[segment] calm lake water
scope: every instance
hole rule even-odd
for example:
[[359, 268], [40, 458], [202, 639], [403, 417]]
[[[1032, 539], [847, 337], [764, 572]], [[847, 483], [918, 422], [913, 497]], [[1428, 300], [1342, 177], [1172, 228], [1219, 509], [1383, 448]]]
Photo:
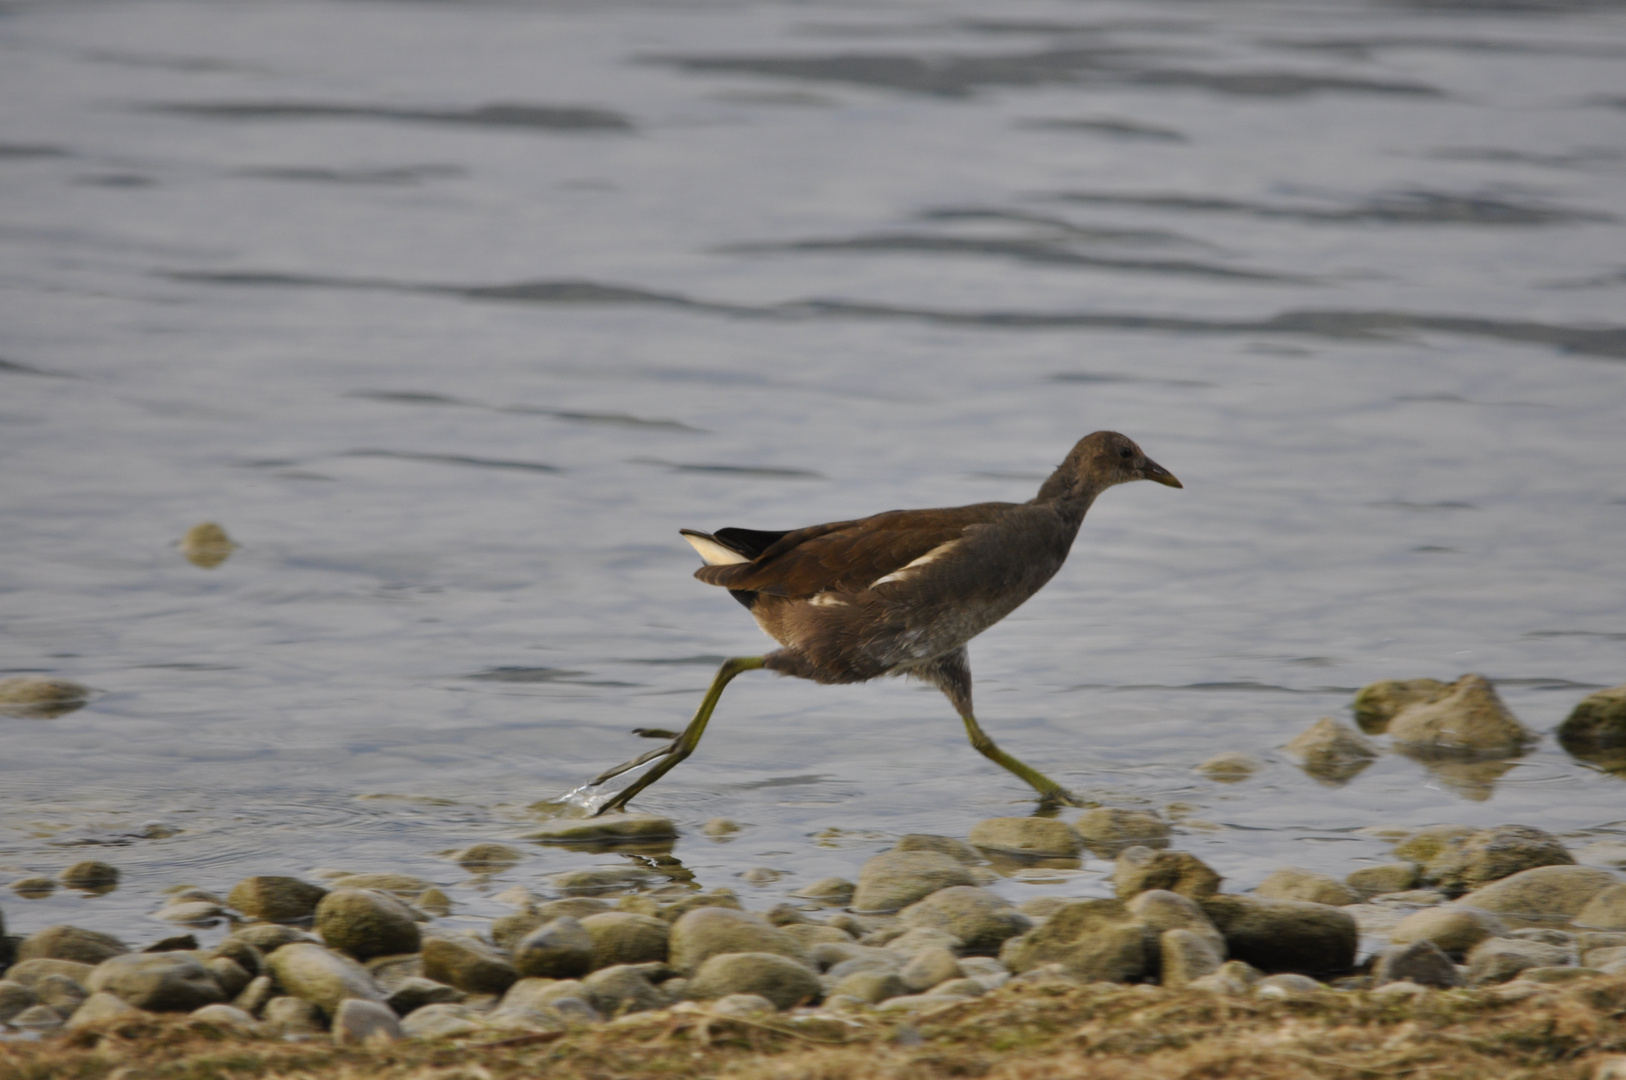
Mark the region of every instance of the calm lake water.
[[[513, 841], [537, 820], [528, 808], [651, 746], [630, 729], [681, 727], [720, 660], [768, 645], [727, 593], [699, 584], [679, 527], [785, 528], [895, 508], [1025, 499], [1079, 436], [1101, 427], [1125, 431], [1187, 485], [1111, 490], [1090, 513], [1068, 565], [1039, 596], [971, 646], [982, 723], [1004, 747], [1102, 804], [1160, 809], [1182, 822], [1177, 840], [1244, 889], [1284, 863], [1341, 874], [1388, 853], [1376, 831], [1450, 822], [1539, 825], [1600, 865], [1626, 860], [1626, 781], [1566, 755], [1549, 734], [1579, 698], [1626, 675], [1626, 10], [1581, 0], [1230, 2], [557, 3], [101, 1], [0, 3], [0, 674], [51, 673], [95, 688], [90, 705], [52, 719], [0, 717], [0, 879], [52, 873], [91, 856], [120, 866], [124, 884], [106, 896], [0, 897], [11, 933], [69, 920], [143, 942], [167, 931], [147, 918], [172, 884], [223, 890], [248, 873], [402, 870], [442, 883], [466, 926], [504, 911], [497, 891], [629, 857], [539, 848], [504, 875], [472, 880], [443, 854], [477, 840]], [[902, 681], [834, 688], [752, 673], [732, 685], [699, 752], [635, 803], [685, 830], [672, 853], [705, 887], [731, 886], [758, 909], [915, 831], [963, 836], [977, 819], [1032, 811], [1028, 790], [973, 751], [938, 692]], [[1371, 679], [1485, 673], [1542, 741], [1528, 756], [1466, 770], [1385, 754], [1341, 787], [1306, 777], [1280, 747]], [[1104, 895], [1106, 862], [1006, 878], [1005, 895]], [[177, 539], [203, 520], [219, 521], [242, 546], [212, 570], [183, 559]], [[1192, 768], [1221, 750], [1250, 753], [1265, 767], [1243, 783], [1216, 784]], [[719, 815], [745, 827], [725, 843], [699, 832]]]

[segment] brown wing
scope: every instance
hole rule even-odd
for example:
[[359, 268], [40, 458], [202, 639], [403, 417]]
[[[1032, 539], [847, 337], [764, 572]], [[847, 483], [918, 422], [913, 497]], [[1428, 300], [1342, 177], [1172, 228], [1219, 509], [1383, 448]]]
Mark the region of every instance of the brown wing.
[[827, 591], [856, 592], [897, 571], [942, 544], [959, 539], [968, 526], [989, 522], [1015, 505], [1008, 503], [986, 503], [954, 508], [885, 512], [868, 518], [809, 527], [787, 533], [749, 562], [701, 567], [695, 574], [699, 580], [735, 591], [805, 598]]

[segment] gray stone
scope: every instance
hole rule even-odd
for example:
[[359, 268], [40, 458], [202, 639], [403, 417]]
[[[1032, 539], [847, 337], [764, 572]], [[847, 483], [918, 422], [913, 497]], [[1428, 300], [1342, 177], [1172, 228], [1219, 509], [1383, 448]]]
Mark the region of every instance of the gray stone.
[[[503, 997], [499, 1007], [517, 1013], [540, 1014], [555, 1020], [565, 1019], [568, 1013], [573, 1019], [599, 1020], [599, 1014], [587, 1003], [591, 993], [581, 981], [570, 979], [524, 978], [515, 983]], [[569, 1005], [561, 1011], [561, 1003], [575, 1001], [591, 1011], [590, 1017]], [[635, 975], [643, 976], [642, 969], [630, 968]], [[637, 992], [643, 994], [642, 985], [633, 982]], [[613, 989], [614, 983], [606, 984], [606, 990]]]
[[220, 958], [231, 960], [251, 977], [263, 974], [264, 968], [264, 957], [260, 950], [237, 937], [227, 937], [207, 953], [208, 960]]
[[742, 993], [729, 995], [712, 1002], [711, 1011], [713, 1015], [745, 1017], [775, 1012], [775, 1007], [773, 1002], [759, 995]]
[[848, 995], [870, 1004], [876, 1004], [884, 1000], [909, 993], [910, 989], [898, 973], [893, 971], [873, 970], [853, 971], [826, 986], [826, 995]]
[[74, 711], [84, 705], [90, 696], [89, 688], [68, 680], [24, 675], [0, 679], [0, 714], [26, 719], [48, 719]]
[[[54, 879], [43, 876], [33, 876], [17, 880], [11, 883], [10, 888], [18, 895], [26, 899], [43, 899], [55, 891], [57, 884]], [[0, 922], [0, 935], [3, 935], [4, 925]]]
[[630, 1013], [662, 1008], [668, 1003], [665, 995], [650, 981], [641, 965], [618, 965], [593, 972], [581, 981], [582, 995], [597, 1012], [606, 1017], [614, 1017]]
[[1264, 765], [1257, 759], [1244, 753], [1233, 751], [1224, 751], [1209, 758], [1196, 766], [1196, 770], [1211, 780], [1222, 783], [1235, 783], [1243, 781], [1261, 769]]
[[1357, 692], [1353, 703], [1355, 719], [1364, 732], [1374, 735], [1384, 733], [1393, 717], [1403, 709], [1415, 704], [1428, 704], [1443, 696], [1449, 689], [1448, 685], [1437, 680], [1423, 678], [1407, 680], [1386, 680], [1369, 684]]
[[473, 1034], [484, 1030], [476, 1010], [457, 1004], [443, 1003], [425, 1006], [406, 1016], [401, 1023], [403, 1034], [410, 1038], [426, 1040], [455, 1038]]
[[1154, 812], [1114, 808], [1095, 808], [1087, 811], [1070, 825], [1091, 852], [1102, 858], [1114, 858], [1128, 847], [1141, 846], [1157, 849], [1167, 847], [1171, 828]]
[[1031, 817], [1000, 817], [979, 821], [970, 829], [969, 840], [977, 848], [1030, 857], [1074, 857], [1082, 850], [1081, 837], [1060, 820]]
[[1606, 930], [1626, 930], [1626, 883], [1610, 885], [1593, 895], [1578, 911], [1574, 920], [1577, 925]]
[[1470, 826], [1457, 824], [1445, 824], [1427, 827], [1411, 834], [1394, 847], [1393, 854], [1399, 858], [1409, 861], [1426, 870], [1427, 866], [1452, 849], [1454, 845], [1478, 830]]
[[95, 965], [113, 957], [129, 953], [129, 947], [113, 936], [69, 925], [55, 925], [38, 931], [25, 938], [17, 948], [16, 961], [43, 959], [63, 960]]
[[1077, 980], [1125, 982], [1135, 980], [1147, 973], [1151, 963], [1146, 944], [1146, 929], [1121, 901], [1112, 900], [1085, 900], [1065, 906], [1029, 934], [1008, 940], [999, 958], [1012, 973], [1025, 973], [1050, 964], [1060, 964], [1066, 975]]
[[899, 921], [910, 927], [928, 927], [943, 930], [959, 938], [968, 952], [995, 954], [1005, 940], [1026, 932], [1033, 927], [1033, 920], [1016, 909], [1011, 902], [993, 892], [971, 886], [953, 886], [936, 891], [900, 912]]
[[229, 905], [248, 916], [271, 922], [294, 922], [311, 917], [327, 890], [291, 877], [270, 875], [248, 877], [234, 885], [228, 896]]
[[226, 911], [217, 903], [205, 901], [183, 901], [168, 904], [153, 914], [154, 918], [169, 922], [198, 927], [212, 926], [225, 917]]
[[835, 926], [812, 924], [793, 924], [779, 927], [807, 950], [811, 950], [815, 945], [830, 943], [848, 943], [854, 940], [851, 934]]
[[79, 890], [99, 893], [109, 891], [118, 884], [120, 876], [119, 870], [110, 864], [96, 860], [84, 860], [69, 867], [59, 875], [59, 880], [67, 887]]
[[70, 1016], [86, 999], [91, 993], [84, 985], [76, 980], [60, 974], [50, 974], [37, 979], [31, 987], [38, 999], [38, 1003], [50, 1006], [65, 1016]]
[[411, 907], [416, 910], [414, 917], [419, 921], [427, 921], [423, 916], [439, 918], [449, 916], [452, 910], [452, 902], [445, 892], [436, 886], [422, 891], [411, 903]]
[[[112, 993], [100, 992], [90, 995], [67, 1021], [67, 1028], [75, 1029], [97, 1025], [108, 1022], [136, 1018], [146, 1014]], [[13, 1018], [14, 1025], [17, 1018]]]
[[1364, 898], [1357, 890], [1327, 875], [1297, 868], [1288, 867], [1276, 870], [1255, 888], [1255, 895], [1272, 899], [1297, 900], [1336, 906], [1359, 903]]
[[1468, 983], [1478, 986], [1507, 982], [1528, 968], [1566, 965], [1569, 959], [1569, 952], [1560, 946], [1512, 938], [1488, 939], [1476, 946], [1468, 955]]
[[1377, 749], [1356, 730], [1329, 717], [1324, 717], [1289, 742], [1283, 749], [1298, 760], [1304, 771], [1315, 779], [1334, 784], [1346, 781], [1367, 767], [1378, 755]]
[[1254, 986], [1263, 978], [1259, 971], [1243, 961], [1229, 959], [1212, 974], [1194, 979], [1188, 984], [1188, 988], [1231, 996], [1245, 996], [1252, 993]]
[[389, 990], [386, 1003], [397, 1016], [406, 1016], [420, 1008], [433, 1004], [459, 1003], [465, 999], [465, 993], [453, 987], [423, 977], [407, 977]]
[[524, 838], [554, 844], [601, 844], [675, 839], [678, 834], [675, 824], [671, 819], [644, 814], [622, 813], [589, 818], [559, 818], [548, 821]]
[[277, 983], [290, 995], [312, 1003], [331, 1017], [343, 1000], [353, 998], [382, 1002], [385, 996], [366, 968], [353, 959], [319, 945], [295, 942], [278, 949], [267, 958], [267, 967]]
[[392, 894], [403, 900], [413, 897], [425, 890], [434, 887], [434, 883], [420, 877], [396, 872], [376, 872], [374, 873], [346, 874], [332, 879], [330, 883], [334, 889], [352, 889], [380, 891]]
[[983, 855], [972, 845], [954, 838], [929, 834], [907, 834], [899, 839], [892, 850], [898, 852], [927, 851], [947, 855], [967, 865], [976, 865], [985, 861]]
[[1339, 975], [1353, 967], [1359, 931], [1354, 918], [1340, 908], [1302, 901], [1276, 900], [1247, 896], [1214, 896], [1200, 902], [1203, 910], [1225, 938], [1228, 954], [1266, 972], [1290, 972]]
[[791, 895], [834, 905], [844, 905], [850, 902], [856, 888], [853, 883], [839, 877], [826, 877], [792, 893]]
[[1178, 988], [1218, 971], [1225, 959], [1223, 952], [1216, 948], [1211, 937], [1189, 929], [1173, 928], [1162, 932], [1159, 938], [1160, 981], [1164, 986]]
[[822, 990], [819, 979], [807, 966], [780, 954], [763, 952], [717, 954], [704, 962], [689, 980], [687, 991], [689, 997], [696, 1000], [711, 1000], [739, 993], [757, 994], [773, 1002], [776, 1008], [785, 1009], [817, 998]]
[[1575, 860], [1557, 838], [1539, 829], [1517, 825], [1505, 825], [1477, 831], [1464, 836], [1450, 838], [1427, 866], [1427, 875], [1430, 881], [1451, 893], [1460, 893], [1535, 867], [1554, 865], [1572, 865]]
[[1591, 899], [1617, 883], [1619, 879], [1608, 871], [1589, 867], [1556, 865], [1536, 867], [1493, 882], [1463, 896], [1455, 903], [1497, 913], [1530, 918], [1552, 917], [1573, 919]]
[[1222, 877], [1192, 855], [1185, 852], [1155, 851], [1142, 845], [1122, 851], [1114, 864], [1113, 883], [1118, 900], [1127, 900], [1142, 892], [1155, 889], [1167, 890], [1198, 901], [1217, 892]]
[[241, 942], [253, 948], [264, 956], [288, 944], [301, 943], [321, 944], [316, 937], [294, 927], [269, 923], [241, 927], [225, 940]]
[[731, 953], [774, 953], [806, 964], [808, 955], [795, 938], [753, 914], [724, 908], [705, 907], [693, 910], [685, 914], [671, 926], [669, 941], [669, 963], [685, 975], [694, 973], [710, 957]]
[[91, 974], [85, 986], [91, 991], [111, 993], [137, 1008], [155, 1012], [189, 1012], [201, 1006], [224, 1001], [226, 996], [209, 972], [191, 953], [130, 954], [114, 957], [101, 963]]
[[1470, 674], [1458, 679], [1435, 701], [1414, 703], [1400, 710], [1391, 720], [1388, 731], [1394, 741], [1420, 750], [1438, 752], [1507, 755], [1520, 753], [1537, 739], [1503, 704], [1490, 682], [1481, 675]]
[[462, 868], [472, 873], [481, 874], [496, 873], [516, 865], [522, 859], [522, 852], [506, 844], [487, 842], [474, 844], [455, 853], [452, 857]]
[[863, 865], [851, 903], [853, 910], [864, 912], [890, 912], [903, 908], [940, 889], [952, 886], [977, 884], [977, 876], [970, 867], [949, 855], [930, 851], [893, 852], [875, 855]]
[[1405, 981], [1422, 986], [1453, 987], [1462, 985], [1462, 977], [1448, 955], [1433, 942], [1425, 939], [1402, 945], [1391, 946], [1381, 953], [1373, 970], [1374, 985]]
[[[500, 948], [511, 952], [516, 949], [521, 941], [536, 930], [552, 920], [545, 918], [534, 908], [527, 908], [497, 918], [491, 922], [489, 931], [492, 941]], [[574, 922], [577, 916], [569, 916]]]
[[1483, 940], [1505, 935], [1509, 927], [1494, 914], [1469, 906], [1450, 905], [1423, 909], [1406, 917], [1388, 933], [1388, 938], [1395, 944], [1430, 942], [1452, 957], [1461, 958]]
[[[292, 996], [277, 996], [268, 1001], [261, 1013], [262, 1021], [269, 1027], [282, 1034], [316, 1034], [327, 1030], [323, 1010], [313, 1002]], [[339, 1002], [333, 1003], [336, 1010]]]
[[1257, 996], [1267, 998], [1298, 998], [1314, 994], [1326, 988], [1314, 979], [1295, 973], [1282, 973], [1261, 978], [1254, 986], [1254, 992]]
[[[594, 970], [622, 964], [635, 964], [666, 961], [668, 952], [668, 936], [673, 928], [660, 918], [626, 912], [605, 912], [584, 917], [578, 924], [588, 935], [591, 943], [590, 968]], [[701, 910], [715, 911], [728, 909], [706, 908]]]
[[332, 1034], [335, 1045], [348, 1046], [387, 1044], [401, 1039], [404, 1034], [396, 1014], [386, 1006], [374, 1001], [351, 998], [343, 1001], [334, 1015], [332, 1023]]
[[588, 897], [606, 893], [622, 892], [642, 887], [655, 879], [655, 875], [650, 871], [638, 867], [622, 866], [589, 868], [555, 874], [551, 879], [553, 886], [568, 897], [579, 896]]
[[64, 976], [82, 985], [86, 982], [94, 969], [94, 965], [73, 961], [40, 958], [18, 961], [4, 973], [6, 979], [32, 988], [43, 979], [56, 975]]
[[14, 1016], [40, 1003], [37, 994], [30, 988], [14, 982], [0, 980], [0, 1023], [4, 1023]]
[[1595, 692], [1583, 699], [1560, 725], [1556, 733], [1559, 742], [1568, 752], [1584, 757], [1599, 751], [1626, 747], [1626, 684]]
[[917, 993], [924, 992], [944, 982], [962, 977], [965, 973], [955, 953], [944, 946], [932, 946], [918, 952], [903, 966], [898, 975], [905, 989], [899, 992]]
[[364, 965], [378, 987], [386, 994], [390, 994], [407, 980], [424, 978], [422, 956], [418, 953], [376, 957], [366, 961]]
[[[514, 965], [519, 976], [557, 979], [571, 979], [585, 974], [594, 968], [595, 940], [583, 924], [574, 918], [562, 917], [541, 926], [525, 936], [514, 949]], [[665, 925], [661, 924], [661, 955], [649, 959], [665, 959]], [[605, 918], [608, 914], [591, 916]]]
[[11, 1021], [11, 1026], [17, 1029], [42, 1033], [56, 1030], [64, 1025], [65, 1018], [57, 1011], [46, 1005], [35, 1005], [14, 1016]]
[[203, 961], [203, 965], [220, 988], [226, 999], [233, 999], [244, 990], [253, 977], [233, 960], [227, 957], [213, 957]]
[[470, 994], [502, 994], [517, 980], [518, 974], [513, 965], [484, 943], [465, 937], [433, 937], [424, 941], [421, 952], [425, 977], [454, 986]]
[[234, 1006], [257, 1017], [261, 1015], [266, 1005], [276, 994], [274, 981], [268, 976], [262, 975], [254, 978], [232, 1002]]
[[346, 888], [340, 888], [328, 893], [318, 904], [315, 911], [315, 927], [327, 945], [362, 961], [377, 956], [417, 952], [421, 944], [421, 935], [412, 911], [406, 904], [385, 892]]
[[956, 953], [964, 951], [965, 943], [956, 935], [939, 927], [916, 926], [892, 937], [885, 944], [885, 949], [909, 959], [927, 949], [942, 947]]
[[1151, 936], [1156, 937], [1173, 929], [1187, 930], [1201, 937], [1221, 962], [1226, 958], [1225, 940], [1198, 903], [1185, 896], [1165, 890], [1151, 890], [1138, 894], [1126, 903], [1126, 908], [1136, 921], [1144, 925]]
[[1396, 862], [1365, 867], [1355, 870], [1345, 877], [1344, 882], [1363, 897], [1370, 897], [1413, 889], [1419, 883], [1418, 868], [1413, 862]]
[[240, 1034], [251, 1034], [260, 1031], [260, 1025], [254, 1016], [239, 1008], [223, 1003], [216, 1003], [199, 1007], [191, 1013], [190, 1020], [205, 1023]]

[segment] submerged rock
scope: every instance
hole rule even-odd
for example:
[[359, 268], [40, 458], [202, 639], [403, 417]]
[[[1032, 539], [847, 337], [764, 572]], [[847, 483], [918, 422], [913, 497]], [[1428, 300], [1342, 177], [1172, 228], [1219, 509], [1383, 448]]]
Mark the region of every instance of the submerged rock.
[[1568, 752], [1586, 758], [1600, 751], [1626, 748], [1626, 684], [1595, 692], [1583, 699], [1560, 725], [1556, 733], [1558, 741]]
[[970, 867], [951, 856], [932, 851], [891, 852], [875, 855], [863, 865], [851, 903], [852, 910], [863, 912], [892, 912], [909, 905], [940, 889], [952, 886], [978, 884], [977, 877]]
[[1217, 893], [1222, 877], [1198, 859], [1187, 852], [1155, 851], [1146, 847], [1130, 847], [1120, 854], [1114, 866], [1113, 883], [1117, 897], [1123, 901], [1148, 890], [1165, 890], [1198, 900]]
[[1589, 867], [1557, 865], [1529, 869], [1499, 880], [1466, 894], [1454, 903], [1497, 913], [1530, 918], [1561, 918], [1567, 920], [1576, 916], [1592, 898], [1620, 881], [1609, 871]]
[[983, 855], [971, 844], [951, 837], [928, 834], [906, 834], [897, 841], [892, 850], [898, 852], [929, 851], [947, 855], [967, 865], [975, 865], [985, 861]]
[[522, 852], [508, 845], [488, 842], [475, 844], [456, 852], [452, 857], [462, 868], [472, 873], [483, 874], [493, 873], [508, 869], [517, 864], [522, 859]]
[[1433, 703], [1449, 690], [1448, 684], [1429, 678], [1405, 680], [1386, 680], [1368, 684], [1356, 693], [1353, 704], [1355, 720], [1363, 732], [1374, 735], [1385, 733], [1394, 715], [1411, 705]]
[[317, 905], [327, 893], [325, 889], [288, 876], [263, 875], [246, 878], [234, 885], [228, 896], [228, 904], [245, 915], [270, 922], [294, 922], [313, 916]]
[[1309, 901], [1315, 903], [1336, 906], [1360, 903], [1364, 897], [1358, 890], [1327, 875], [1297, 868], [1282, 868], [1275, 871], [1254, 889], [1256, 895], [1272, 899]]
[[428, 880], [408, 874], [389, 872], [342, 874], [332, 879], [330, 883], [334, 889], [354, 889], [379, 891], [392, 894], [403, 900], [410, 898], [434, 886]]
[[670, 840], [676, 838], [678, 833], [674, 822], [669, 818], [640, 814], [610, 814], [589, 818], [558, 818], [550, 820], [528, 834], [525, 838], [553, 844], [596, 844]]
[[89, 700], [90, 692], [88, 688], [67, 680], [33, 676], [14, 676], [0, 679], [0, 714], [23, 719], [48, 719], [77, 710]]
[[1222, 783], [1235, 783], [1243, 781], [1261, 769], [1263, 765], [1259, 760], [1249, 755], [1235, 751], [1225, 751], [1211, 757], [1196, 766], [1196, 770], [1211, 780]]
[[1141, 846], [1157, 849], [1169, 846], [1170, 826], [1154, 812], [1114, 808], [1095, 808], [1087, 811], [1072, 823], [1071, 827], [1091, 852], [1102, 858], [1114, 858], [1128, 847]]
[[1482, 941], [1507, 934], [1509, 928], [1500, 918], [1490, 912], [1471, 906], [1449, 905], [1422, 909], [1406, 917], [1388, 933], [1389, 940], [1396, 944], [1430, 941], [1451, 957], [1461, 958]]
[[222, 527], [215, 522], [203, 522], [190, 527], [180, 540], [180, 548], [186, 560], [201, 568], [212, 569], [227, 560], [236, 546]]
[[109, 891], [118, 885], [120, 877], [120, 871], [110, 864], [96, 860], [86, 860], [73, 864], [61, 873], [60, 878], [63, 885], [77, 890], [101, 893]]
[[1389, 733], [1395, 742], [1424, 752], [1496, 755], [1519, 754], [1538, 737], [1520, 722], [1502, 702], [1491, 683], [1482, 675], [1470, 674], [1460, 678], [1435, 700], [1408, 706], [1395, 715], [1389, 726]]
[[1344, 783], [1364, 769], [1379, 755], [1377, 749], [1352, 728], [1329, 717], [1324, 717], [1286, 744], [1284, 750], [1298, 759], [1305, 772], [1317, 780], [1332, 784]]
[[647, 884], [657, 877], [650, 871], [639, 867], [623, 866], [619, 867], [599, 867], [566, 872], [554, 875], [551, 880], [556, 889], [568, 896], [585, 896], [631, 890]]
[[1001, 817], [979, 821], [970, 829], [969, 840], [974, 847], [1030, 857], [1075, 857], [1082, 848], [1080, 837], [1060, 820], [1030, 817]]
[[1460, 893], [1538, 866], [1573, 864], [1575, 860], [1557, 838], [1542, 830], [1523, 825], [1505, 825], [1450, 838], [1427, 864], [1426, 875], [1431, 882], [1451, 893]]

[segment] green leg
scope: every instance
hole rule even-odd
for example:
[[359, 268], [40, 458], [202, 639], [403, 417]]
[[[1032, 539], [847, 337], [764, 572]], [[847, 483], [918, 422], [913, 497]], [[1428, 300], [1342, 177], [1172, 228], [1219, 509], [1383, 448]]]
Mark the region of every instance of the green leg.
[[739, 657], [726, 660], [720, 667], [694, 717], [678, 738], [666, 747], [651, 752], [601, 775], [594, 783], [599, 783], [657, 757], [662, 758], [656, 765], [599, 809], [595, 816], [614, 810], [622, 809], [633, 797], [691, 754], [697, 745], [725, 687], [739, 673], [764, 667], [765, 657]]
[[999, 749], [980, 727], [972, 714], [968, 712], [962, 716], [971, 744], [976, 750], [1023, 780], [1039, 792], [1042, 802], [1074, 806], [1084, 805], [1057, 783], [1022, 762]]

